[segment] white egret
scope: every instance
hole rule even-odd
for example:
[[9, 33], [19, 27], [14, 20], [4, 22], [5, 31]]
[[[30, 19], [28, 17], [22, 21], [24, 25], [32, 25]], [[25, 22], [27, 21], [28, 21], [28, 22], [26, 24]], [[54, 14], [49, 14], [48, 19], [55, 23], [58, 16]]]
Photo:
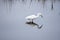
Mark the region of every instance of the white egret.
[[31, 15], [26, 17], [27, 20], [31, 20], [32, 24], [34, 22], [32, 21], [40, 16], [43, 17], [42, 14], [43, 13], [39, 13], [36, 15]]

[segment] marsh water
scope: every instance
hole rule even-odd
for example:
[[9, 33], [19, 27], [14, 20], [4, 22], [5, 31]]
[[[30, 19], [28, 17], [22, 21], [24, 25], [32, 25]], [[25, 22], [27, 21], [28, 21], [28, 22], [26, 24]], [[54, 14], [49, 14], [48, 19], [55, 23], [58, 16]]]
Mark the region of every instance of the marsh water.
[[[50, 0], [48, 0], [44, 3], [41, 2], [43, 1], [39, 1], [39, 2], [35, 0], [34, 1], [30, 0], [32, 1], [28, 0], [23, 1], [25, 0], [21, 1], [23, 0], [0, 0], [0, 40], [60, 40], [60, 1], [56, 1], [53, 3], [53, 7], [52, 8], [54, 9], [51, 9], [51, 4], [52, 4]], [[31, 14], [37, 15], [37, 13], [42, 13], [43, 17], [43, 18], [40, 17], [34, 20], [34, 25], [33, 23], [31, 26], [30, 24], [26, 24], [27, 19], [26, 21], [25, 17], [31, 15], [33, 15]], [[36, 24], [40, 26], [43, 25], [40, 29], [35, 25]]]

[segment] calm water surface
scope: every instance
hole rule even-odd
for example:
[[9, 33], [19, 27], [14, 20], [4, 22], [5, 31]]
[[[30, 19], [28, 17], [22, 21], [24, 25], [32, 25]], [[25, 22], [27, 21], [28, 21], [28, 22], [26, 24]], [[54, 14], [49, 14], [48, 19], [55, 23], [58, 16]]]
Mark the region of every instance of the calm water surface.
[[[20, 0], [16, 1], [12, 0], [14, 1], [8, 1], [0, 0], [0, 40], [60, 40], [60, 2], [58, 2], [58, 1], [54, 3], [54, 7], [52, 11], [51, 8], [51, 1], [46, 1], [44, 5], [44, 8], [42, 2], [40, 2], [34, 1], [30, 3], [30, 0], [29, 0], [22, 2], [21, 0], [19, 1]], [[40, 29], [37, 28], [37, 26], [31, 25], [26, 24], [26, 20], [25, 17], [29, 15], [35, 14], [35, 15], [40, 12], [41, 12], [43, 14], [43, 18], [40, 17], [33, 21], [35, 22], [35, 23], [39, 25], [39, 26], [43, 24], [43, 27]]]

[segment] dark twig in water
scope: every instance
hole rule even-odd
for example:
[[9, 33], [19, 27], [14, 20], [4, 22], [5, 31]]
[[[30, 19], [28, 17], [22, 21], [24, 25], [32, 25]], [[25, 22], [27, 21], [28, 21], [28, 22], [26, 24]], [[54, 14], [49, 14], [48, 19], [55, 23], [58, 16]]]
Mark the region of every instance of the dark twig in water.
[[42, 0], [43, 5], [43, 9], [44, 7], [46, 0]]
[[56, 1], [57, 0], [54, 0], [54, 4]]
[[21, 1], [24, 2], [24, 0]]
[[60, 1], [60, 0], [57, 0], [59, 1]]
[[22, 0], [23, 3], [27, 2], [25, 1], [27, 0]]
[[11, 2], [13, 1], [11, 0], [7, 0]]
[[40, 0], [37, 1], [40, 2]]
[[53, 2], [52, 0], [51, 8], [53, 11]]
[[29, 8], [31, 6], [32, 0], [30, 1], [30, 5]]

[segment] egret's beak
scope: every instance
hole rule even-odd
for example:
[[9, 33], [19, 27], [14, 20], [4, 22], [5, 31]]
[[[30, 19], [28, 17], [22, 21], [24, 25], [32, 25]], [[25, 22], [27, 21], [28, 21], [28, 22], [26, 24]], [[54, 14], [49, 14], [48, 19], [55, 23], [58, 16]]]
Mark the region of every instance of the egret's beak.
[[43, 15], [40, 16], [43, 18]]

